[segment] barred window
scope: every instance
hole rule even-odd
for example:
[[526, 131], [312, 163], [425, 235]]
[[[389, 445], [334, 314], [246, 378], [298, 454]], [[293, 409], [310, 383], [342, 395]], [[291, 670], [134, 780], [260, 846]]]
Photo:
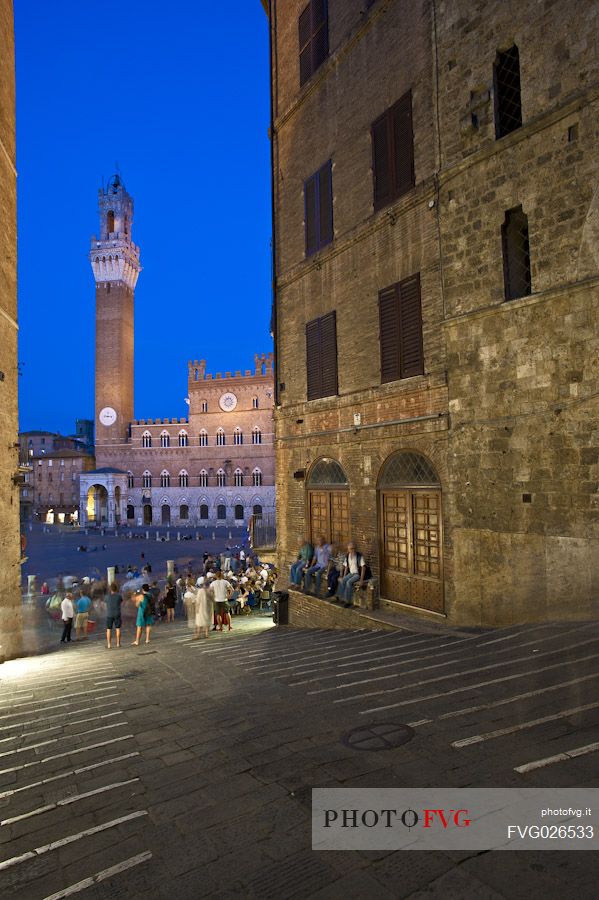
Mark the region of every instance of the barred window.
[[518, 47], [514, 45], [504, 52], [498, 52], [494, 66], [494, 97], [496, 138], [498, 139], [521, 127], [522, 123], [521, 84], [520, 75], [519, 54]]
[[511, 300], [531, 294], [531, 274], [528, 223], [527, 217], [521, 206], [506, 211], [504, 222], [502, 226], [502, 238], [505, 300]]

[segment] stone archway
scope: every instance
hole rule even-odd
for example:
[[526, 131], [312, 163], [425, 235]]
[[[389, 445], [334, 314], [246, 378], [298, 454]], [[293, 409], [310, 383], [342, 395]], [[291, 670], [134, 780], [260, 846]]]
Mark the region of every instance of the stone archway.
[[88, 522], [98, 525], [108, 524], [108, 492], [105, 486], [98, 484], [93, 484], [88, 488], [87, 495], [87, 504], [86, 513]]

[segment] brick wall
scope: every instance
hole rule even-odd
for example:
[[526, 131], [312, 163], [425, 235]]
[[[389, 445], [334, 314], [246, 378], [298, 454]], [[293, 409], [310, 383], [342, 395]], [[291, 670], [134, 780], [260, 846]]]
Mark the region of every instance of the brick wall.
[[[96, 405], [96, 441], [98, 445], [124, 441], [127, 437], [129, 424], [133, 418], [134, 388], [134, 291], [122, 282], [101, 282], [96, 285], [96, 385], [95, 389]], [[109, 428], [98, 421], [98, 414], [105, 407], [112, 407], [117, 413], [117, 421]]]
[[368, 627], [377, 630], [396, 630], [396, 626], [374, 619], [369, 619], [366, 626], [364, 617], [356, 610], [343, 608], [329, 602], [308, 596], [295, 591], [289, 591], [289, 624], [298, 627], [317, 629], [361, 629]]

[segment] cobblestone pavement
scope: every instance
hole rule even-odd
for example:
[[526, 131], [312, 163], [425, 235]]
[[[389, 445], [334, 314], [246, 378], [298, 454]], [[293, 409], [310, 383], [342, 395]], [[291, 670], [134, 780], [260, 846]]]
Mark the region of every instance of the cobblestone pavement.
[[[91, 530], [87, 536], [84, 530], [72, 530], [53, 525], [44, 530], [37, 524], [27, 533], [27, 560], [21, 568], [23, 590], [27, 588], [27, 575], [36, 575], [38, 591], [44, 579], [53, 584], [57, 573], [104, 578], [108, 566], [119, 565], [122, 573], [130, 565], [141, 567], [149, 562], [153, 568], [152, 577], [166, 576], [166, 560], [173, 559], [183, 570], [189, 563], [196, 571], [203, 559], [203, 552], [220, 553], [227, 547], [245, 543], [247, 550], [247, 529], [238, 527], [226, 528], [222, 527], [186, 529], [155, 527], [147, 529], [150, 540], [145, 539], [146, 530], [135, 529], [131, 531], [133, 538], [128, 538], [129, 530], [123, 530], [116, 538], [114, 534]], [[177, 534], [195, 539], [176, 541]], [[77, 546], [87, 546], [87, 552], [78, 552]], [[170, 537], [169, 541], [164, 540], [168, 530]], [[196, 540], [195, 535], [202, 535], [202, 540]]]
[[[288, 898], [527, 898], [535, 897], [596, 898], [596, 854], [571, 852], [446, 853], [438, 852], [313, 852], [310, 848], [310, 804], [312, 787], [597, 786], [599, 738], [599, 623], [522, 626], [485, 634], [298, 631], [271, 627], [270, 618], [256, 616], [235, 624], [234, 632], [193, 643], [184, 625], [155, 627], [151, 644], [106, 650], [99, 639], [69, 646], [54, 654], [3, 664], [0, 673], [0, 897], [27, 900], [67, 897], [81, 892], [92, 899], [153, 897], [174, 900], [239, 897], [281, 900]], [[377, 722], [411, 724], [416, 736], [401, 748], [372, 752], [345, 747], [341, 738], [355, 726]]]

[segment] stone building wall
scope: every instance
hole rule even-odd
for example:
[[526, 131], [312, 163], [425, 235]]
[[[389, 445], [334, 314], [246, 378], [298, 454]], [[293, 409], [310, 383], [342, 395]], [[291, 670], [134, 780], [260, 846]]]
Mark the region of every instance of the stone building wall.
[[[449, 589], [451, 606], [457, 618], [491, 624], [525, 620], [586, 617], [599, 613], [599, 585], [596, 572], [599, 530], [598, 370], [599, 278], [599, 169], [596, 149], [599, 138], [599, 56], [594, 35], [599, 27], [599, 4], [589, 1], [574, 20], [567, 4], [551, 3], [496, 7], [488, 17], [489, 4], [453, 2], [438, 19], [441, 143], [444, 166], [440, 178], [440, 217], [444, 271], [449, 402], [452, 423], [449, 438], [450, 489], [446, 511], [451, 522], [455, 561], [455, 582]], [[532, 296], [504, 302], [501, 228], [505, 211], [521, 204], [528, 217]], [[494, 135], [492, 66], [497, 52], [515, 42], [520, 54], [523, 126], [497, 142]], [[475, 110], [479, 127], [472, 127], [471, 110]]]
[[94, 468], [94, 456], [69, 449], [62, 451], [53, 451], [40, 456], [35, 455], [30, 458], [31, 467], [30, 484], [34, 514], [43, 521], [51, 508], [55, 513], [55, 521], [59, 521], [58, 516], [62, 513], [68, 523], [70, 517], [79, 507], [80, 490], [79, 481], [82, 473]]
[[[565, 3], [496, 4], [489, 1], [449, 0], [439, 3], [380, 0], [367, 10], [361, 3], [329, 1], [329, 57], [303, 87], [299, 86], [297, 19], [306, 2], [273, 3], [274, 73], [275, 244], [277, 255], [277, 343], [280, 407], [276, 410], [278, 557], [284, 568], [308, 529], [306, 475], [318, 457], [338, 459], [347, 474], [352, 536], [369, 556], [375, 575], [381, 575], [381, 515], [377, 482], [385, 459], [396, 450], [418, 450], [433, 462], [441, 482], [443, 519], [444, 614], [454, 623], [484, 625], [596, 615], [599, 590], [593, 561], [598, 551], [599, 484], [597, 346], [599, 294], [598, 73], [597, 31], [599, 2], [588, 0], [577, 18]], [[377, 293], [381, 288], [419, 270], [421, 276], [425, 375], [381, 385]], [[376, 213], [372, 203], [371, 122], [408, 88], [412, 87], [416, 186], [401, 199]], [[305, 323], [335, 308], [337, 312], [339, 396], [306, 402]], [[304, 259], [303, 182], [330, 157], [332, 161], [334, 241], [312, 257]], [[505, 302], [501, 229], [506, 211], [521, 204], [528, 217], [532, 295]], [[495, 136], [493, 67], [498, 51], [519, 45], [523, 125], [498, 141]]]
[[17, 327], [16, 251], [15, 85], [14, 58], [13, 8], [12, 0], [0, 0], [0, 286], [0, 408], [0, 659], [19, 655], [22, 635], [21, 622], [19, 508], [19, 486], [13, 479], [18, 470], [18, 414]]
[[[377, 481], [384, 459], [399, 448], [419, 450], [445, 467], [448, 404], [437, 222], [435, 204], [436, 143], [433, 110], [431, 32], [427, 3], [378, 3], [365, 15], [362, 3], [329, 3], [330, 57], [300, 91], [297, 64], [297, 18], [305, 3], [277, 4], [277, 51], [279, 66], [273, 89], [277, 98], [276, 157], [278, 360], [282, 406], [276, 411], [278, 536], [279, 564], [286, 567], [308, 527], [306, 479], [291, 477], [294, 472], [307, 472], [317, 459], [328, 456], [339, 461], [348, 475], [351, 535], [366, 554], [376, 575], [380, 574]], [[378, 291], [416, 273], [420, 273], [423, 325], [424, 375], [381, 385]], [[373, 207], [371, 123], [407, 91], [412, 90], [415, 188], [377, 212]], [[305, 322], [336, 309], [339, 396], [307, 402]], [[304, 254], [303, 182], [330, 157], [332, 161], [334, 242], [306, 260]], [[450, 547], [446, 551], [446, 566], [450, 568]]]

